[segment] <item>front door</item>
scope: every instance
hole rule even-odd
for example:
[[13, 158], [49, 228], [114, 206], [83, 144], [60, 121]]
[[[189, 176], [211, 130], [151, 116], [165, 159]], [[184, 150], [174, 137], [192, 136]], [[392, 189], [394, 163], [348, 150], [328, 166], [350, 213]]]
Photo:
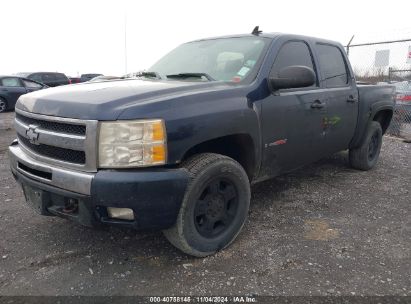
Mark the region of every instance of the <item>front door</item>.
[[[325, 136], [323, 125], [324, 119], [327, 115], [327, 104], [324, 99], [324, 92], [319, 86], [318, 77], [316, 83], [311, 87], [281, 90], [274, 92], [262, 101], [263, 160], [260, 178], [278, 175], [282, 172], [288, 171], [321, 158], [324, 154]], [[310, 47], [305, 41], [293, 41], [285, 42], [278, 53], [270, 74], [273, 78], [282, 69], [288, 66], [299, 65], [310, 67], [317, 73]]]

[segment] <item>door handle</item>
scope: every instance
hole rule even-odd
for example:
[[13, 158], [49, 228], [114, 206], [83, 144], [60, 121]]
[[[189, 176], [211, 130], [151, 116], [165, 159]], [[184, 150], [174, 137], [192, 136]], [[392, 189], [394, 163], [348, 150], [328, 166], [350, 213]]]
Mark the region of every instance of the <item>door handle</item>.
[[355, 99], [354, 96], [350, 95], [348, 99], [347, 98], [347, 102], [352, 103], [354, 103], [358, 101], [356, 97]]
[[315, 109], [319, 109], [324, 107], [325, 105], [325, 103], [324, 103], [319, 100], [315, 100], [311, 105], [310, 107]]

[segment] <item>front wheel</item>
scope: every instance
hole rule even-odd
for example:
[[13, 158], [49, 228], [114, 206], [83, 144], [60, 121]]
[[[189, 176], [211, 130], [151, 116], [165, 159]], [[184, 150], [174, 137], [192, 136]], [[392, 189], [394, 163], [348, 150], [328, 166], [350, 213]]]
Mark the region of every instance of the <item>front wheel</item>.
[[354, 149], [350, 149], [349, 154], [349, 160], [352, 167], [357, 169], [364, 170], [369, 170], [374, 167], [378, 160], [382, 143], [382, 129], [380, 124], [375, 121], [369, 123], [363, 143], [359, 147]]
[[4, 99], [0, 97], [0, 113], [5, 112], [7, 109], [7, 103]]
[[247, 175], [241, 165], [233, 159], [222, 155], [210, 153], [205, 153], [194, 156], [182, 165], [189, 172], [190, 180], [175, 225], [163, 232], [167, 239], [175, 246], [187, 254], [199, 257], [203, 257], [214, 253], [228, 246], [239, 234], [247, 218], [250, 201], [250, 185]]

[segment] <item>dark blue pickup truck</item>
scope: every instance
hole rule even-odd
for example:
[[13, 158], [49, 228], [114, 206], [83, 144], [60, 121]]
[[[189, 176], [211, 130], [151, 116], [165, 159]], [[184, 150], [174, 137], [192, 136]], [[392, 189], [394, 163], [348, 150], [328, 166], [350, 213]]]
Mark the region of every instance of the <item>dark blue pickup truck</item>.
[[162, 58], [148, 70], [137, 74], [135, 78], [65, 86], [23, 95], [17, 102], [15, 124], [18, 138], [9, 148], [12, 173], [22, 186], [28, 203], [42, 215], [56, 215], [87, 225], [116, 225], [144, 229], [162, 229], [170, 242], [186, 253], [196, 256], [206, 256], [228, 246], [238, 235], [246, 220], [250, 202], [250, 184], [270, 178], [297, 168], [339, 151], [348, 149], [351, 167], [367, 171], [376, 164], [384, 134], [391, 120], [396, 90], [390, 86], [357, 86], [343, 47], [336, 42], [304, 36], [274, 33], [266, 34], [257, 30], [250, 34], [198, 40], [181, 45]]

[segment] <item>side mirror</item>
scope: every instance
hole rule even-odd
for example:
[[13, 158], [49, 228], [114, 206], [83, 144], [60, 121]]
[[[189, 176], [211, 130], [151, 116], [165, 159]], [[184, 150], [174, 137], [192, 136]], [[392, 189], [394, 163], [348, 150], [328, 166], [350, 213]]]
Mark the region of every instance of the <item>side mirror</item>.
[[306, 66], [299, 66], [289, 66], [284, 68], [278, 73], [278, 77], [269, 79], [270, 85], [273, 90], [295, 88], [308, 87], [314, 85], [316, 80], [315, 72], [310, 68]]

